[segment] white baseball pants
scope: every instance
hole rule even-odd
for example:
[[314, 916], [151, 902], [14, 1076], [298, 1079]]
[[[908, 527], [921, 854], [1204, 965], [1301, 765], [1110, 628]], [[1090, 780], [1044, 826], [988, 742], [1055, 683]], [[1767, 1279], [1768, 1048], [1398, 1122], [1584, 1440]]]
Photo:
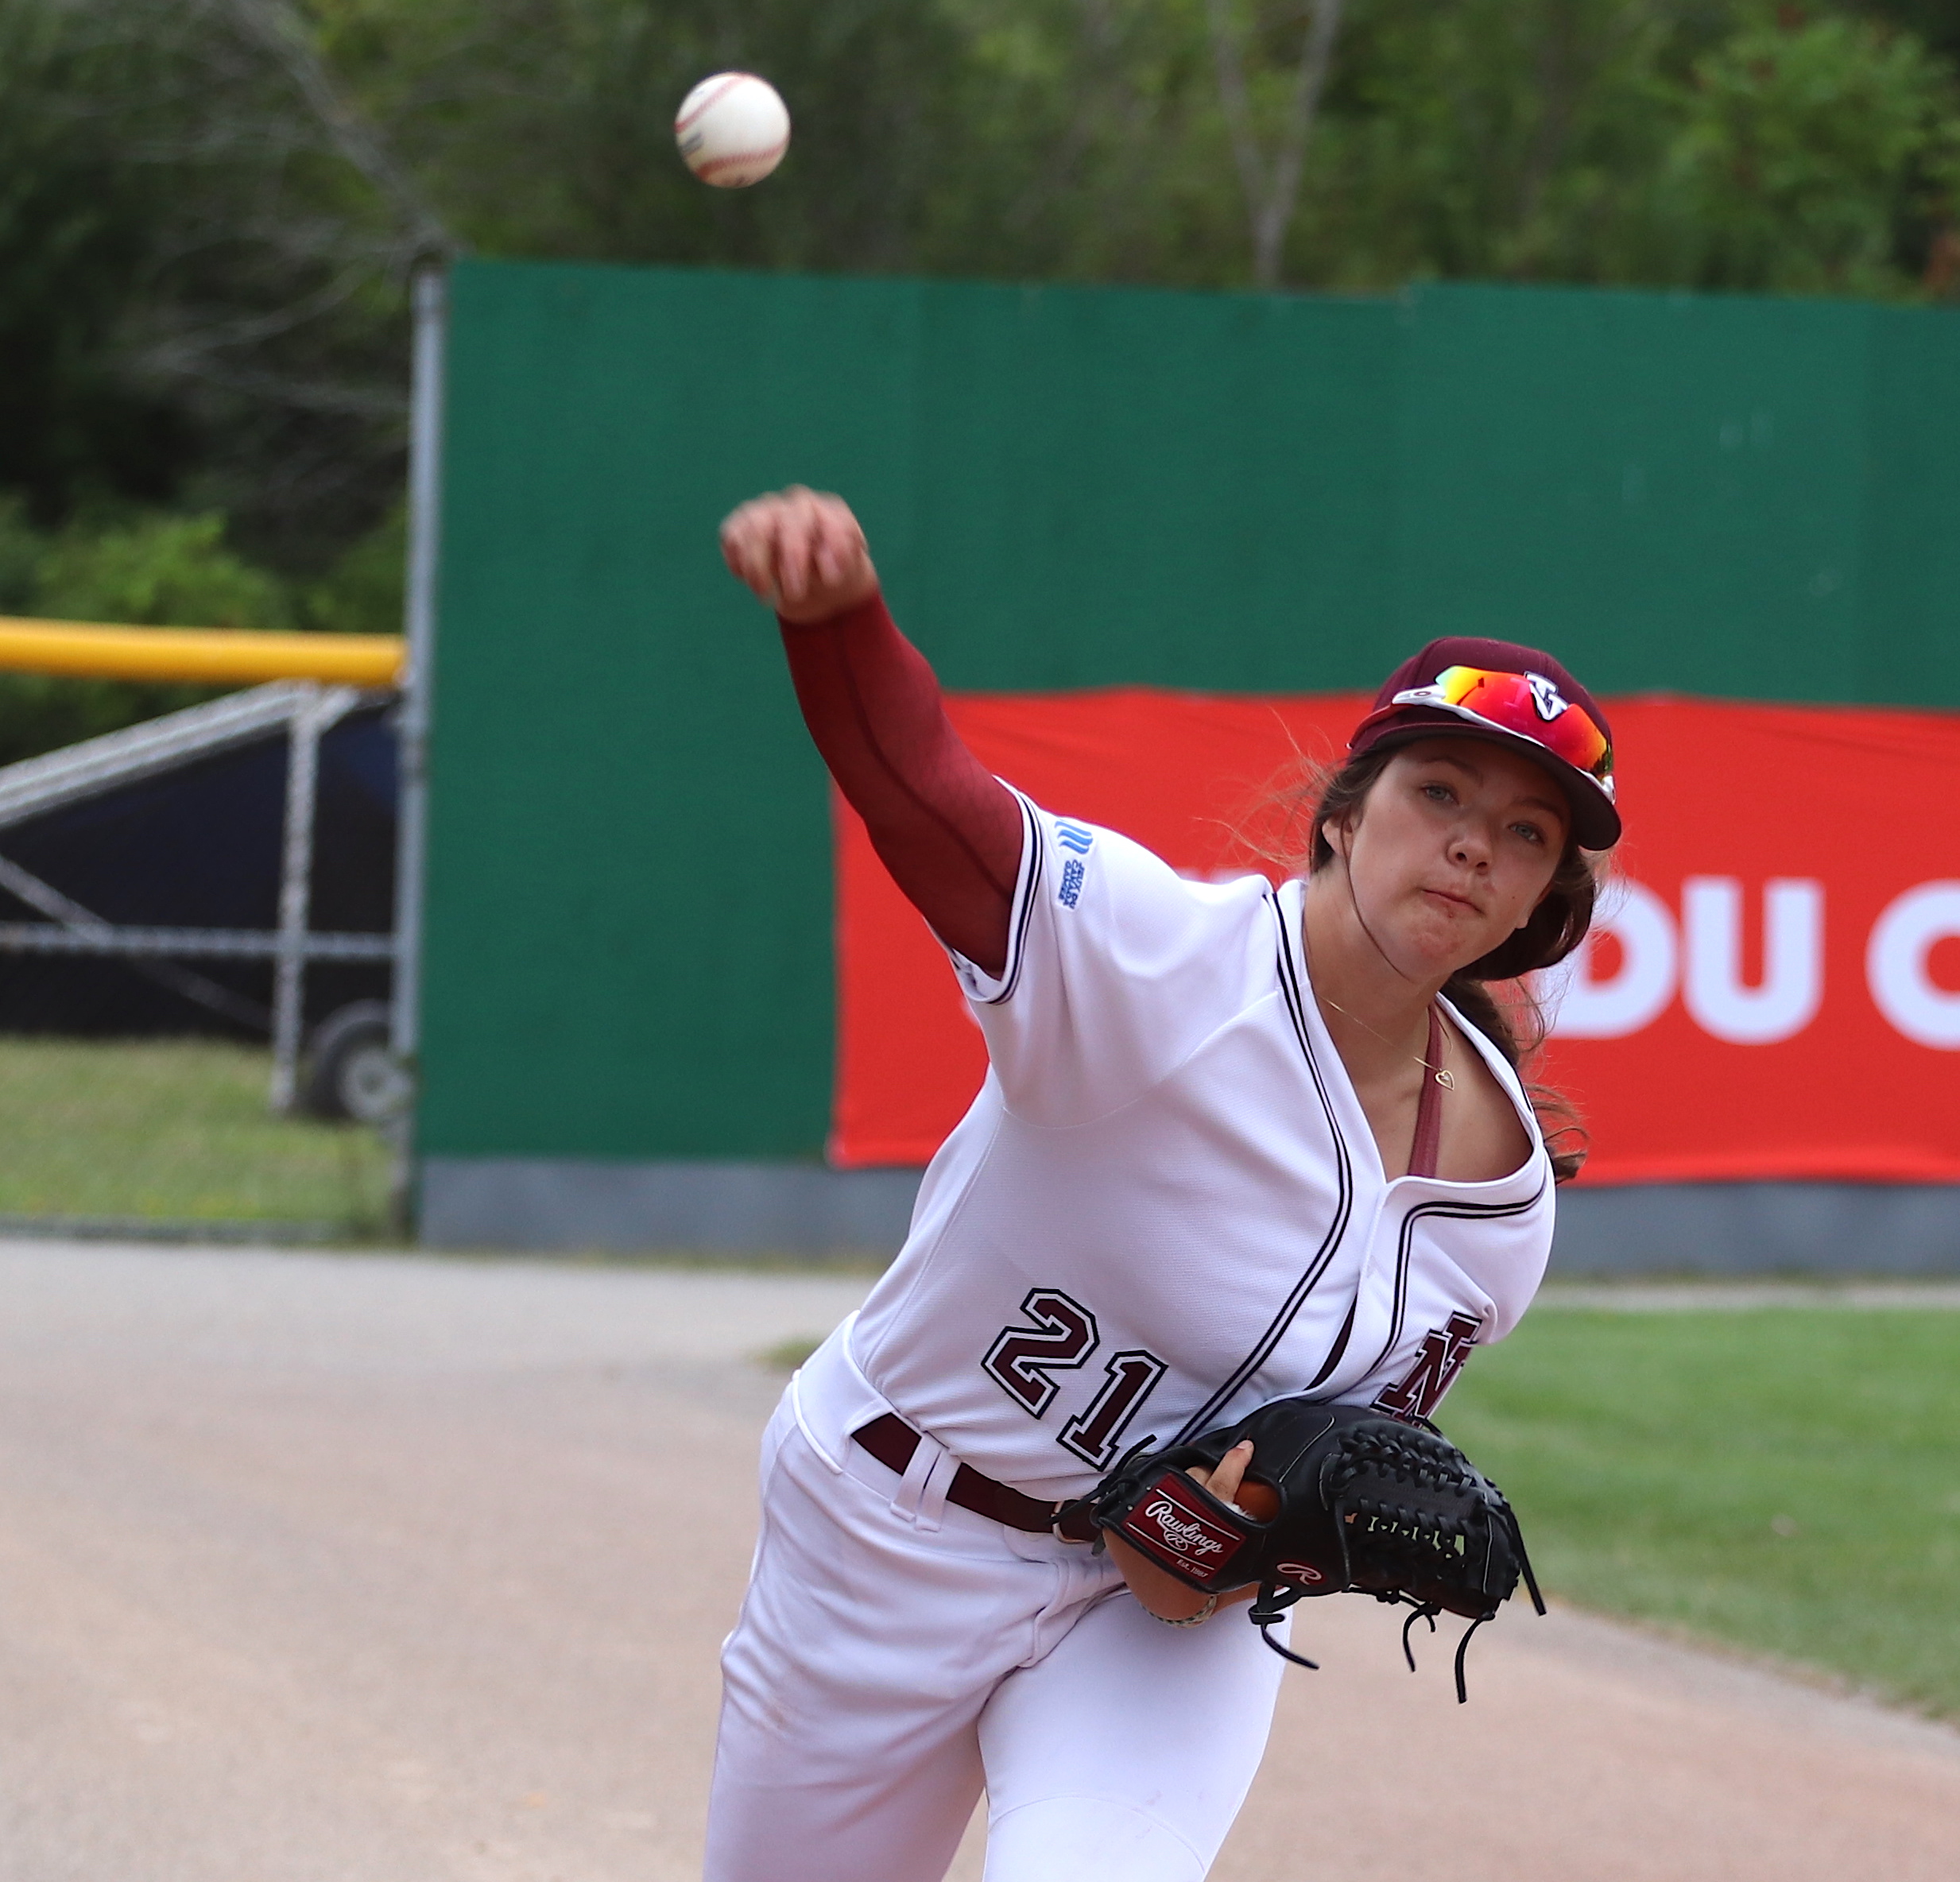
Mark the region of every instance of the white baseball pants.
[[984, 1787], [990, 1806], [986, 1882], [1074, 1882], [1110, 1875], [1133, 1882], [1200, 1882], [1240, 1807], [1263, 1752], [1283, 1666], [1237, 1610], [1198, 1628], [1172, 1629], [1152, 1619], [1124, 1590], [1119, 1571], [1086, 1546], [1014, 1531], [943, 1501], [955, 1461], [927, 1439], [902, 1480], [849, 1441], [849, 1433], [885, 1408], [849, 1361], [841, 1328], [787, 1392], [764, 1439], [762, 1523], [750, 1586], [723, 1653], [724, 1697], [710, 1816], [705, 1882], [939, 1882]]

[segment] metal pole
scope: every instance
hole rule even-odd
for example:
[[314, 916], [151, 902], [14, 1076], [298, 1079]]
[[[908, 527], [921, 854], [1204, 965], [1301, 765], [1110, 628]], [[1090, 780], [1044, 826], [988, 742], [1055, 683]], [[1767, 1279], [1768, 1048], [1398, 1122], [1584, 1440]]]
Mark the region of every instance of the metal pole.
[[311, 874], [315, 847], [319, 759], [321, 740], [361, 699], [354, 688], [308, 687], [289, 721], [289, 757], [273, 1012], [273, 1067], [269, 1102], [275, 1113], [289, 1113], [296, 1107], [298, 1065], [303, 1034], [306, 963], [314, 950], [309, 935]]
[[310, 698], [296, 709], [289, 723], [289, 753], [273, 1001], [273, 1059], [269, 1102], [273, 1112], [285, 1115], [294, 1109], [304, 1010], [306, 931], [308, 920], [320, 740], [322, 728], [316, 700]]
[[413, 368], [409, 479], [409, 542], [405, 607], [406, 653], [397, 722], [399, 768], [394, 962], [390, 1043], [409, 1082], [410, 1098], [397, 1122], [393, 1206], [397, 1226], [413, 1227], [414, 1100], [420, 1037], [420, 966], [424, 910], [428, 760], [439, 553], [447, 283], [442, 268], [431, 264], [417, 271], [413, 285]]

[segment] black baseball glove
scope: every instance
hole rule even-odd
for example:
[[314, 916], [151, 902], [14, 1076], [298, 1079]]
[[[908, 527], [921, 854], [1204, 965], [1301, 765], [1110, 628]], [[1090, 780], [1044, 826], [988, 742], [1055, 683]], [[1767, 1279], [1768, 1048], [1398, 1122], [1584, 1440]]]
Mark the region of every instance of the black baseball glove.
[[[1316, 1664], [1278, 1644], [1270, 1630], [1300, 1598], [1351, 1591], [1411, 1606], [1403, 1642], [1412, 1671], [1409, 1628], [1446, 1610], [1470, 1619], [1455, 1660], [1458, 1701], [1465, 1700], [1464, 1656], [1470, 1636], [1515, 1590], [1521, 1574], [1539, 1613], [1545, 1613], [1513, 1511], [1494, 1485], [1431, 1425], [1398, 1420], [1376, 1410], [1285, 1397], [1266, 1404], [1237, 1424], [1156, 1452], [1132, 1451], [1084, 1502], [1098, 1524], [1196, 1590], [1215, 1594], [1253, 1585], [1259, 1590], [1249, 1615], [1274, 1651], [1303, 1666]], [[1234, 1445], [1249, 1439], [1253, 1452], [1236, 1502], [1224, 1502], [1186, 1473], [1195, 1465], [1214, 1470]]]

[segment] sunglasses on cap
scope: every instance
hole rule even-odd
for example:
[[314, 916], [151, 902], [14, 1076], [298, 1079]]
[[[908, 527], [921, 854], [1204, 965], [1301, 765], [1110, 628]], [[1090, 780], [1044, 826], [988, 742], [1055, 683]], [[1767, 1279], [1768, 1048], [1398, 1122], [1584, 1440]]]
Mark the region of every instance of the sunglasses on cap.
[[1445, 669], [1427, 684], [1396, 692], [1386, 705], [1369, 715], [1357, 731], [1363, 731], [1406, 707], [1421, 707], [1444, 711], [1462, 718], [1537, 744], [1591, 779], [1610, 800], [1614, 793], [1612, 747], [1606, 734], [1585, 708], [1566, 699], [1554, 683], [1541, 675], [1456, 665]]

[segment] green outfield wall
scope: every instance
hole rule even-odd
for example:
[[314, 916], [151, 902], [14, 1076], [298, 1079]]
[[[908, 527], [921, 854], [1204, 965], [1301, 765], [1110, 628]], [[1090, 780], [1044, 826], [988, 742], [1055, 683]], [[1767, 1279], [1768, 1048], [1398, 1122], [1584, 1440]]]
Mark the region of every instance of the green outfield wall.
[[831, 918], [823, 778], [800, 730], [769, 622], [721, 570], [715, 525], [743, 496], [793, 480], [844, 491], [863, 517], [897, 616], [955, 688], [1050, 689], [1134, 682], [1210, 689], [1296, 691], [1370, 685], [1415, 645], [1439, 632], [1483, 632], [1551, 645], [1598, 688], [1960, 707], [1960, 313], [1826, 302], [1443, 286], [1382, 299], [1172, 293], [467, 262], [454, 277], [434, 713], [420, 1145], [434, 1160], [815, 1160], [826, 1131], [831, 1064]]

